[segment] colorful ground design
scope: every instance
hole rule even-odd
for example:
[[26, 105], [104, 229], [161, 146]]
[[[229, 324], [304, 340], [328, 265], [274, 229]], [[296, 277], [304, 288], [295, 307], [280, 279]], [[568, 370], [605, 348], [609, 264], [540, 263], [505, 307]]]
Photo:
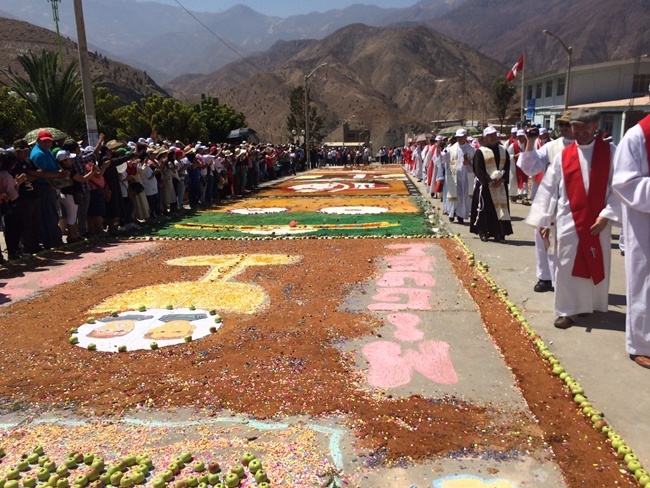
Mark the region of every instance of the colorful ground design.
[[[272, 487], [377, 488], [389, 487], [486, 488], [633, 486], [605, 439], [585, 418], [571, 393], [537, 348], [536, 337], [466, 246], [454, 239], [434, 239], [441, 222], [412, 195], [412, 186], [399, 167], [383, 167], [375, 171], [332, 170], [306, 173], [250, 198], [170, 224], [135, 243], [88, 243], [82, 252], [54, 251], [50, 258], [10, 270], [2, 279], [21, 283], [0, 310], [0, 488], [133, 487], [134, 483], [153, 488], [216, 488], [233, 469], [243, 477], [229, 484], [243, 488], [267, 488], [251, 469], [237, 466], [248, 451], [259, 459]], [[348, 195], [321, 191], [287, 198], [283, 185], [344, 180], [346, 185], [377, 183], [381, 187]], [[206, 466], [217, 461], [222, 469], [219, 479], [204, 479]], [[106, 339], [105, 347], [88, 350], [90, 340]], [[67, 481], [51, 477], [61, 465], [70, 465], [59, 476]], [[133, 341], [120, 353], [119, 346], [131, 333]], [[91, 464], [100, 456], [106, 462], [93, 469]], [[19, 281], [32, 273], [38, 280]], [[87, 255], [92, 266], [79, 265]]]
[[167, 224], [157, 231], [157, 235], [165, 237], [185, 237], [202, 238], [306, 236], [312, 237], [339, 236], [355, 237], [368, 235], [381, 236], [427, 235], [432, 233], [431, 225], [423, 219], [424, 212], [417, 196], [407, 196], [411, 191], [408, 179], [400, 167], [393, 167], [383, 171], [351, 172], [344, 170], [334, 170], [317, 172], [289, 179], [272, 188], [263, 190], [255, 198], [238, 201], [215, 210], [199, 212], [179, 222]]

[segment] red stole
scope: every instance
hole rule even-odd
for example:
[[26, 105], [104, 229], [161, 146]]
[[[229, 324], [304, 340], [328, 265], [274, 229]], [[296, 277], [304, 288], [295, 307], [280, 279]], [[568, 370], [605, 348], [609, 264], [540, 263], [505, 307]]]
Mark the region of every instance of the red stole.
[[644, 135], [645, 140], [646, 152], [648, 157], [649, 173], [650, 171], [650, 114], [642, 119], [639, 123]]
[[[542, 180], [545, 173], [545, 171], [541, 171], [541, 172], [534, 176], [534, 181], [538, 184], [540, 184]], [[542, 142], [542, 140], [538, 138], [536, 142], [536, 149], [540, 149], [545, 143], [546, 142]]]
[[575, 260], [572, 275], [593, 280], [595, 286], [605, 279], [604, 260], [599, 235], [590, 235], [590, 228], [606, 204], [607, 190], [610, 171], [610, 144], [596, 137], [589, 177], [589, 194], [585, 190], [580, 163], [577, 143], [575, 142], [562, 151], [562, 168], [568, 199], [579, 240], [578, 249]]
[[[524, 185], [527, 181], [528, 177], [519, 166], [515, 164], [516, 169], [517, 185], [518, 189], [523, 189]], [[514, 151], [513, 152], [513, 156], [517, 156], [521, 151], [518, 139], [513, 144]]]

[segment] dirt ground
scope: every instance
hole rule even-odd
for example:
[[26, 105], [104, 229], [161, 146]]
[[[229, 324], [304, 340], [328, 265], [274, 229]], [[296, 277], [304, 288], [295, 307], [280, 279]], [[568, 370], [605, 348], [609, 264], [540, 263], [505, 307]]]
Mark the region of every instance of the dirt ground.
[[[579, 412], [563, 382], [553, 375], [517, 322], [489, 286], [463, 258], [464, 250], [452, 239], [436, 240], [446, 252], [456, 274], [476, 302], [486, 327], [513, 373], [534, 416], [524, 417], [486, 405], [472, 405], [453, 398], [434, 401], [417, 395], [403, 400], [361, 391], [352, 361], [334, 347], [341, 341], [373, 335], [381, 324], [371, 315], [350, 313], [339, 309], [351, 289], [377, 276], [377, 259], [390, 254], [384, 240], [322, 240], [160, 242], [153, 250], [124, 261], [105, 265], [98, 272], [47, 290], [42, 295], [1, 309], [0, 322], [0, 399], [3, 409], [73, 407], [82, 414], [119, 415], [140, 408], [163, 410], [184, 407], [231, 411], [265, 419], [292, 415], [345, 416], [357, 436], [359, 449], [380, 453], [382, 462], [415, 461], [462, 452], [493, 452], [534, 451], [550, 445], [570, 487], [587, 486], [633, 486], [604, 439]], [[273, 305], [253, 315], [221, 313], [225, 324], [218, 332], [202, 340], [152, 351], [139, 351], [116, 354], [87, 351], [68, 343], [71, 329], [84, 323], [91, 308], [120, 291], [154, 284], [198, 280], [206, 274], [206, 268], [170, 266], [163, 263], [188, 255], [276, 253], [302, 256], [300, 261], [292, 265], [248, 268], [237, 281], [261, 284]], [[11, 279], [12, 269], [3, 272], [3, 279]]]

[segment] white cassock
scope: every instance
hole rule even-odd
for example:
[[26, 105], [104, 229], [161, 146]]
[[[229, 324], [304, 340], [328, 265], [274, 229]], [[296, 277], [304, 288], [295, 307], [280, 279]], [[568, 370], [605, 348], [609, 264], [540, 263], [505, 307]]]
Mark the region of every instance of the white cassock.
[[[470, 215], [474, 176], [471, 162], [474, 156], [475, 150], [471, 145], [466, 143], [462, 145], [455, 143], [446, 151], [440, 154], [440, 169], [438, 173], [438, 178], [444, 178], [443, 203], [444, 212], [451, 218], [456, 217], [463, 219], [468, 219]], [[463, 164], [466, 156], [466, 161], [470, 164]]]
[[432, 190], [435, 186], [435, 173], [433, 173], [434, 170], [433, 157], [435, 150], [435, 146], [431, 144], [428, 145], [423, 148], [423, 158], [424, 174], [427, 182], [426, 187], [427, 195], [431, 195]]
[[616, 153], [614, 167], [613, 188], [616, 195], [622, 202], [622, 221], [625, 238], [625, 260], [627, 291], [626, 341], [626, 351], [632, 355], [650, 356], [650, 316], [647, 310], [650, 294], [650, 183], [648, 155], [645, 145], [645, 139], [640, 126], [636, 125], [629, 130], [621, 141]]
[[[552, 222], [555, 222], [557, 239], [557, 243], [553, 250], [555, 263], [555, 281], [554, 308], [556, 317], [569, 316], [596, 311], [606, 312], [608, 308], [611, 254], [611, 221], [599, 235], [604, 263], [605, 279], [596, 285], [589, 279], [578, 277], [572, 275], [575, 260], [578, 249], [579, 240], [570, 206], [562, 170], [562, 153], [559, 153], [553, 160], [542, 180], [529, 215], [526, 219], [527, 223], [537, 228], [550, 228]], [[598, 215], [615, 222], [619, 222], [620, 202], [615, 196], [611, 188], [613, 169], [613, 162], [610, 166], [605, 208]], [[595, 141], [588, 145], [578, 145], [578, 153], [584, 186], [588, 195], [589, 188], [589, 174]], [[611, 161], [614, 157], [615, 146], [610, 143]]]
[[[573, 142], [573, 140], [564, 138], [559, 138], [548, 143], [536, 150], [521, 152], [516, 164], [527, 176], [534, 176], [547, 170], [550, 161], [553, 161], [556, 155], [561, 153], [564, 148]], [[536, 265], [536, 275], [539, 280], [554, 282], [554, 266], [553, 255], [548, 253], [544, 241], [539, 232], [535, 229]], [[535, 196], [540, 184], [533, 181], [533, 191]]]
[[419, 180], [423, 180], [423, 171], [424, 167], [423, 156], [422, 152], [423, 152], [422, 148], [417, 144], [413, 152], [414, 168], [413, 176]]

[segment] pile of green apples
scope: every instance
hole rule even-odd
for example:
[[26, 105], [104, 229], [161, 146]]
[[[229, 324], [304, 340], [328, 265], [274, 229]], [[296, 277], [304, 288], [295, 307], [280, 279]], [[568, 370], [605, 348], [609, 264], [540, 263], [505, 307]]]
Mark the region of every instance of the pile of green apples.
[[[231, 488], [240, 487], [245, 479], [254, 479], [257, 483], [258, 488], [270, 488], [269, 480], [260, 460], [251, 452], [245, 452], [241, 459], [241, 463], [234, 466], [227, 472], [222, 472], [221, 466], [216, 462], [205, 463], [201, 461], [194, 461], [191, 452], [184, 452], [173, 460], [160, 475], [153, 479], [152, 484], [153, 488], [207, 488], [211, 486], [215, 488]], [[192, 467], [191, 475], [181, 478], [185, 467]]]

